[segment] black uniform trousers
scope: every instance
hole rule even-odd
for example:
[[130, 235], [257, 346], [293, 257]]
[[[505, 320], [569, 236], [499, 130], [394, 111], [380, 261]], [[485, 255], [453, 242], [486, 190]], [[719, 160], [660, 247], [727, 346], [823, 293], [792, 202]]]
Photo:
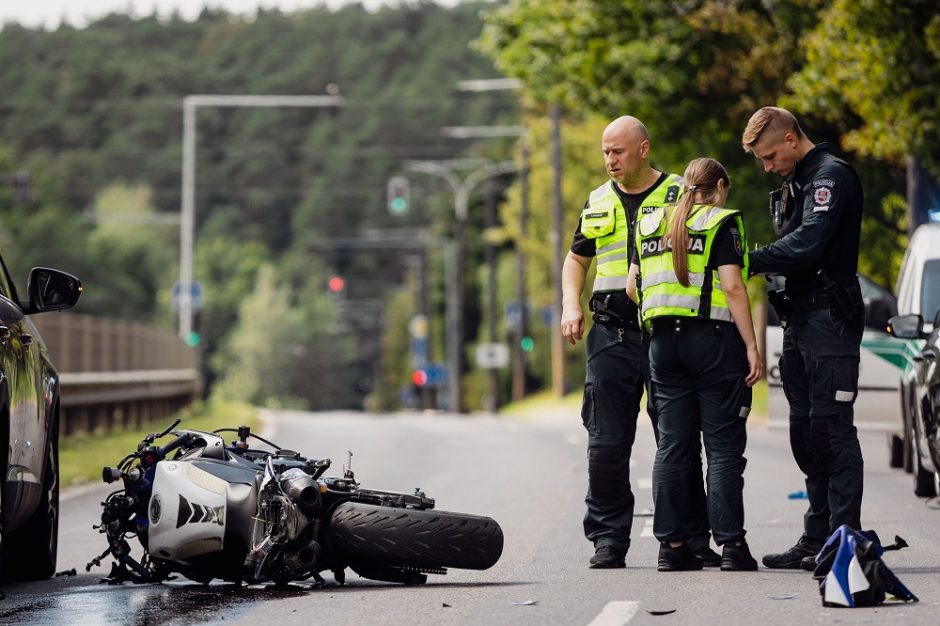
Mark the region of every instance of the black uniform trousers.
[[[649, 392], [648, 336], [638, 330], [617, 327], [595, 322], [587, 335], [587, 367], [582, 409], [582, 421], [588, 433], [588, 490], [585, 500], [587, 510], [583, 522], [585, 536], [597, 546], [610, 545], [625, 553], [629, 550], [635, 500], [630, 481], [630, 460], [644, 384], [648, 385], [647, 409], [652, 421], [657, 442], [659, 437], [655, 407], [651, 399], [656, 392]], [[702, 475], [700, 448], [690, 461], [689, 482], [686, 493], [691, 494], [694, 517], [689, 543], [694, 547], [707, 545], [710, 537]]]
[[853, 406], [857, 393], [861, 339], [864, 331], [864, 310], [858, 304], [853, 323], [842, 320], [827, 307], [789, 313], [784, 331], [783, 350], [779, 363], [784, 391], [789, 403], [790, 439], [794, 458], [804, 474], [809, 503], [804, 518], [804, 535], [823, 541], [843, 523], [860, 530], [860, 515], [863, 487], [863, 461], [854, 421]]
[[693, 523], [689, 487], [690, 459], [698, 459], [697, 451], [701, 432], [708, 464], [707, 479], [707, 512], [715, 542], [721, 545], [744, 537], [743, 474], [745, 466], [746, 420], [751, 404], [751, 390], [745, 383], [748, 367], [746, 349], [733, 323], [691, 318], [663, 317], [654, 319], [650, 350], [651, 376], [655, 390], [660, 440], [653, 469], [654, 535], [661, 541], [690, 541]]

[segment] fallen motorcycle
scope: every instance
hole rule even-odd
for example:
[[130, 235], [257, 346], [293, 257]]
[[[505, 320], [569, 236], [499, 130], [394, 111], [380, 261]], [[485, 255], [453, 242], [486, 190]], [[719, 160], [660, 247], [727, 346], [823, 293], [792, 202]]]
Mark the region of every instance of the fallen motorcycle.
[[[344, 584], [346, 567], [365, 578], [407, 584], [424, 584], [428, 574], [446, 574], [446, 568], [485, 570], [499, 561], [504, 541], [500, 526], [489, 517], [435, 510], [435, 500], [418, 490], [411, 494], [365, 489], [357, 482], [349, 459], [341, 477], [324, 477], [332, 461], [309, 459], [251, 433], [247, 426], [210, 432], [177, 428], [178, 420], [162, 432], [150, 434], [115, 467], [104, 467], [103, 480], [107, 483], [123, 482], [123, 487], [105, 498], [99, 531], [107, 536], [108, 548], [85, 566], [88, 571], [110, 555], [115, 561], [105, 581], [113, 584], [161, 582], [176, 574], [206, 584], [215, 579], [234, 582], [283, 584], [310, 579], [322, 584], [321, 572], [330, 571], [337, 583]], [[136, 536], [144, 555], [134, 559], [128, 538]], [[274, 448], [270, 451], [249, 447], [249, 437]], [[238, 439], [228, 444], [220, 433], [235, 432]], [[162, 447], [155, 442], [171, 434], [173, 438]]]

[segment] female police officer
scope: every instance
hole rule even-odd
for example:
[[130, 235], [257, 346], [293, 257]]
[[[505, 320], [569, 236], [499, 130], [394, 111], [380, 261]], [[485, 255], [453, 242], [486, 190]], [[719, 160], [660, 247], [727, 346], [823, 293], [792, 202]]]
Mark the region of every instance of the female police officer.
[[637, 247], [628, 282], [628, 293], [639, 301], [643, 323], [651, 330], [650, 362], [659, 416], [660, 438], [653, 470], [653, 485], [655, 508], [654, 533], [661, 543], [658, 560], [658, 571], [694, 570], [703, 567], [686, 545], [690, 530], [688, 482], [689, 460], [699, 439], [699, 418], [708, 462], [708, 513], [715, 541], [723, 547], [721, 570], [757, 570], [744, 538], [743, 481], [746, 418], [752, 401], [750, 387], [763, 377], [763, 363], [758, 351], [744, 281], [747, 275], [747, 256], [742, 215], [737, 211], [721, 208], [727, 198], [730, 182], [724, 167], [714, 159], [700, 158], [690, 162], [684, 174], [685, 192], [677, 207], [659, 208], [638, 217]]

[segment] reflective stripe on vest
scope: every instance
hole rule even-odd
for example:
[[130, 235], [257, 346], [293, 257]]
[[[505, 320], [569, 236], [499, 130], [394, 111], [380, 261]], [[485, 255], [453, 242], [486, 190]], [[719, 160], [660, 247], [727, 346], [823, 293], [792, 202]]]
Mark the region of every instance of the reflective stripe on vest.
[[695, 205], [686, 223], [690, 237], [690, 247], [688, 256], [689, 286], [681, 286], [675, 273], [671, 246], [667, 244], [671, 219], [662, 218], [653, 231], [643, 235], [638, 227], [637, 237], [641, 268], [640, 287], [640, 305], [643, 322], [648, 325], [651, 319], [662, 316], [697, 317], [733, 322], [725, 295], [722, 291], [717, 271], [708, 267], [712, 247], [719, 228], [728, 219], [734, 219], [738, 228], [743, 259], [742, 278], [746, 283], [748, 260], [743, 220], [739, 212], [706, 205]]
[[[596, 274], [593, 286], [593, 292], [618, 291], [625, 289], [630, 262], [628, 247], [629, 227], [628, 218], [618, 195], [613, 188], [615, 182], [609, 181], [591, 191], [588, 204], [582, 213], [581, 224], [582, 234], [587, 238], [595, 240], [596, 252]], [[681, 177], [670, 173], [654, 190], [650, 192], [641, 204], [638, 213], [644, 208], [653, 207], [662, 207], [677, 201], [683, 189]]]

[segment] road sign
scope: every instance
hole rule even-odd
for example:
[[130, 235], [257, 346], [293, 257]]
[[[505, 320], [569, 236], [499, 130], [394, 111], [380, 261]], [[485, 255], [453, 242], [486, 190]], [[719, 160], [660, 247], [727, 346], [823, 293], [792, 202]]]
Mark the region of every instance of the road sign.
[[483, 369], [496, 369], [506, 367], [509, 363], [509, 358], [510, 354], [508, 345], [504, 343], [483, 343], [476, 346], [475, 357], [477, 366]]
[[[203, 287], [200, 282], [195, 281], [190, 284], [190, 307], [192, 311], [200, 311], [203, 307]], [[180, 282], [176, 281], [173, 286], [172, 291], [172, 307], [177, 313], [180, 309], [181, 291]]]

